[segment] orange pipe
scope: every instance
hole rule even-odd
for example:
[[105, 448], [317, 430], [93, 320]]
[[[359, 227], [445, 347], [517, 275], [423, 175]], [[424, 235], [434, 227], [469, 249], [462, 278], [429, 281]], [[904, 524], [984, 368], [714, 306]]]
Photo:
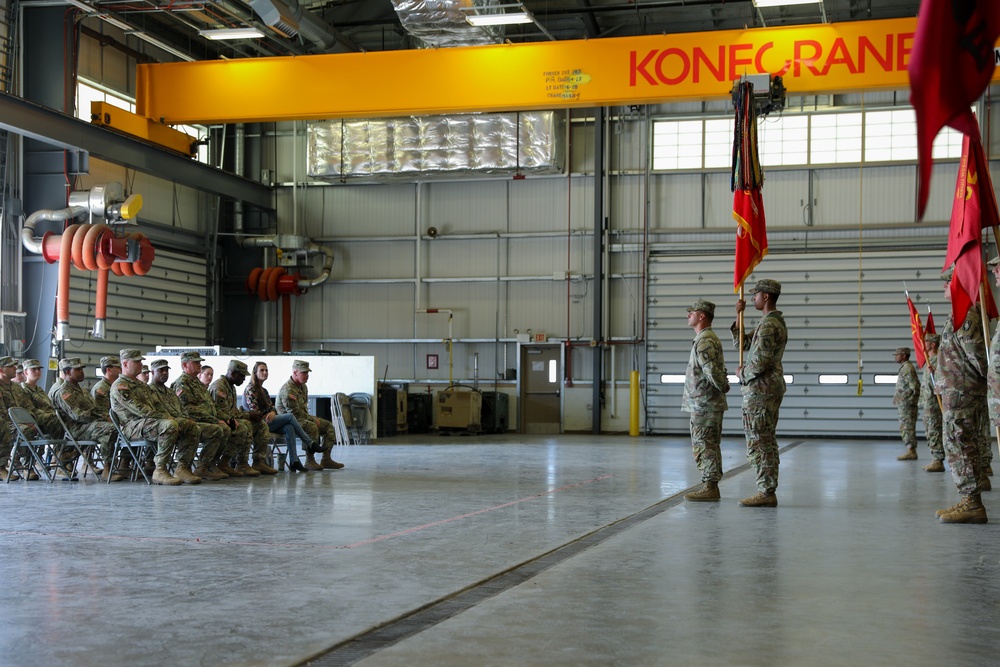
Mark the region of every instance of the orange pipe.
[[70, 270], [71, 266], [72, 247], [75, 234], [81, 225], [75, 224], [67, 227], [63, 234], [60, 249], [60, 256], [59, 277], [57, 295], [57, 340], [62, 340], [61, 333], [62, 325], [68, 327], [69, 309]]
[[282, 345], [283, 352], [287, 353], [291, 352], [291, 296], [285, 293], [282, 297], [282, 326], [283, 330]]
[[97, 287], [95, 311], [95, 319], [100, 320], [106, 320], [109, 277], [109, 269], [105, 268], [97, 269], [98, 274], [97, 279]]
[[62, 260], [67, 260], [72, 259], [74, 265], [77, 269], [82, 271], [90, 268], [83, 255], [83, 247], [86, 236], [90, 229], [84, 229], [82, 225], [77, 225], [78, 228], [72, 237], [71, 256], [61, 255]]

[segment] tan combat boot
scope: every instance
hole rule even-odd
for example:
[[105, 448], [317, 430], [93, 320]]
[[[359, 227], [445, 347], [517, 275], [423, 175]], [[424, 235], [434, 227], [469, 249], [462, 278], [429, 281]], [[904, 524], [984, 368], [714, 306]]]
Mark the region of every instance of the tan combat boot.
[[186, 484], [199, 484], [202, 482], [202, 478], [192, 473], [187, 464], [181, 463], [177, 465], [174, 474], [175, 478]]
[[775, 493], [773, 492], [759, 492], [753, 496], [740, 500], [738, 504], [742, 507], [776, 507], [778, 503]]
[[980, 480], [980, 492], [987, 492], [992, 490], [991, 482], [989, 478], [986, 474], [982, 474]]
[[254, 464], [250, 467], [263, 475], [276, 475], [278, 471], [270, 466], [262, 459], [259, 458], [254, 460]]
[[228, 477], [221, 473], [217, 474], [212, 472], [208, 463], [203, 461], [193, 470], [193, 474], [199, 477], [204, 481], [216, 481]]
[[897, 457], [897, 460], [901, 461], [916, 460], [918, 459], [917, 453], [915, 448], [908, 448], [906, 453]]
[[983, 524], [988, 522], [986, 511], [978, 494], [971, 494], [964, 497], [960, 503], [950, 511], [939, 516], [939, 521], [943, 523], [960, 523]]
[[315, 454], [310, 453], [306, 455], [306, 462], [304, 466], [307, 470], [320, 471], [324, 469], [322, 465], [315, 461]]
[[992, 476], [993, 475], [993, 471], [991, 465], [987, 465], [984, 469], [984, 474], [988, 476]]
[[935, 458], [930, 465], [924, 466], [924, 470], [928, 472], [944, 472], [945, 468], [942, 461]]
[[706, 481], [703, 485], [702, 489], [685, 494], [684, 498], [689, 501], [706, 502], [719, 501], [720, 495], [717, 482], [710, 481]]
[[324, 452], [320, 463], [323, 469], [341, 469], [345, 467], [344, 464], [334, 461], [331, 457], [329, 451]]
[[181, 480], [173, 476], [163, 467], [156, 467], [153, 472], [152, 479], [152, 484], [176, 486], [182, 484]]
[[243, 477], [244, 475], [235, 469], [230, 466], [228, 461], [222, 460], [216, 465], [220, 472], [230, 477]]
[[115, 473], [111, 473], [111, 466], [106, 464], [103, 469], [99, 475], [99, 477], [102, 481], [107, 482], [110, 474], [110, 482], [121, 482], [124, 478], [121, 474]]
[[237, 466], [236, 470], [244, 476], [249, 477], [258, 477], [262, 474], [260, 472], [252, 468], [245, 462], [241, 461]]

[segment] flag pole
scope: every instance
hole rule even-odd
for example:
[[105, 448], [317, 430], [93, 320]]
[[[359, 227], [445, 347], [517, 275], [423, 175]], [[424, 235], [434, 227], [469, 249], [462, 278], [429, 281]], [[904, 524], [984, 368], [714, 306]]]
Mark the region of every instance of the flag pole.
[[[943, 414], [943, 402], [940, 394], [934, 391], [936, 387], [936, 383], [935, 370], [930, 360], [930, 357], [926, 355], [926, 348], [925, 350], [925, 357], [931, 380], [932, 389], [931, 389], [935, 396], [940, 410]], [[928, 320], [930, 320], [932, 313], [930, 303], [927, 304], [928, 316]]]
[[741, 282], [739, 290], [739, 300], [744, 302], [744, 309], [739, 312], [737, 316], [739, 340], [739, 366], [742, 367], [744, 359], [744, 320], [745, 302], [744, 283]]

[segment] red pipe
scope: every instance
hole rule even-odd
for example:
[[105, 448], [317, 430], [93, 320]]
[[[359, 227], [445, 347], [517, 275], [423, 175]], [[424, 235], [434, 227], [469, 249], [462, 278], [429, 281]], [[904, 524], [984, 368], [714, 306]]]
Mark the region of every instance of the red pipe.
[[67, 227], [62, 236], [60, 248], [60, 256], [63, 260], [59, 267], [59, 277], [57, 295], [57, 323], [68, 327], [69, 313], [69, 296], [71, 259], [74, 236], [81, 225], [75, 224]]
[[282, 350], [287, 353], [291, 352], [291, 299], [289, 293], [282, 295], [282, 325], [283, 329], [282, 346]]
[[97, 279], [97, 289], [95, 311], [95, 319], [100, 320], [106, 320], [109, 277], [110, 271], [106, 268], [97, 269], [98, 274]]

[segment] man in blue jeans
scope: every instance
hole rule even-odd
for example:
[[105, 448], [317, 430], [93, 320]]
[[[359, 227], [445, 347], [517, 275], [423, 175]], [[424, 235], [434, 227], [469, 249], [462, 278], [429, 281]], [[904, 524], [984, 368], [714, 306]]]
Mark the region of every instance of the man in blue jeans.
[[296, 437], [301, 438], [306, 451], [310, 450], [314, 444], [312, 440], [302, 428], [295, 416], [290, 413], [277, 414], [268, 392], [263, 386], [268, 377], [268, 368], [265, 362], [256, 362], [249, 381], [243, 392], [243, 398], [247, 410], [259, 413], [268, 427], [271, 433], [283, 433], [286, 442], [288, 465], [291, 470], [299, 472], [308, 472], [299, 459], [296, 443]]

